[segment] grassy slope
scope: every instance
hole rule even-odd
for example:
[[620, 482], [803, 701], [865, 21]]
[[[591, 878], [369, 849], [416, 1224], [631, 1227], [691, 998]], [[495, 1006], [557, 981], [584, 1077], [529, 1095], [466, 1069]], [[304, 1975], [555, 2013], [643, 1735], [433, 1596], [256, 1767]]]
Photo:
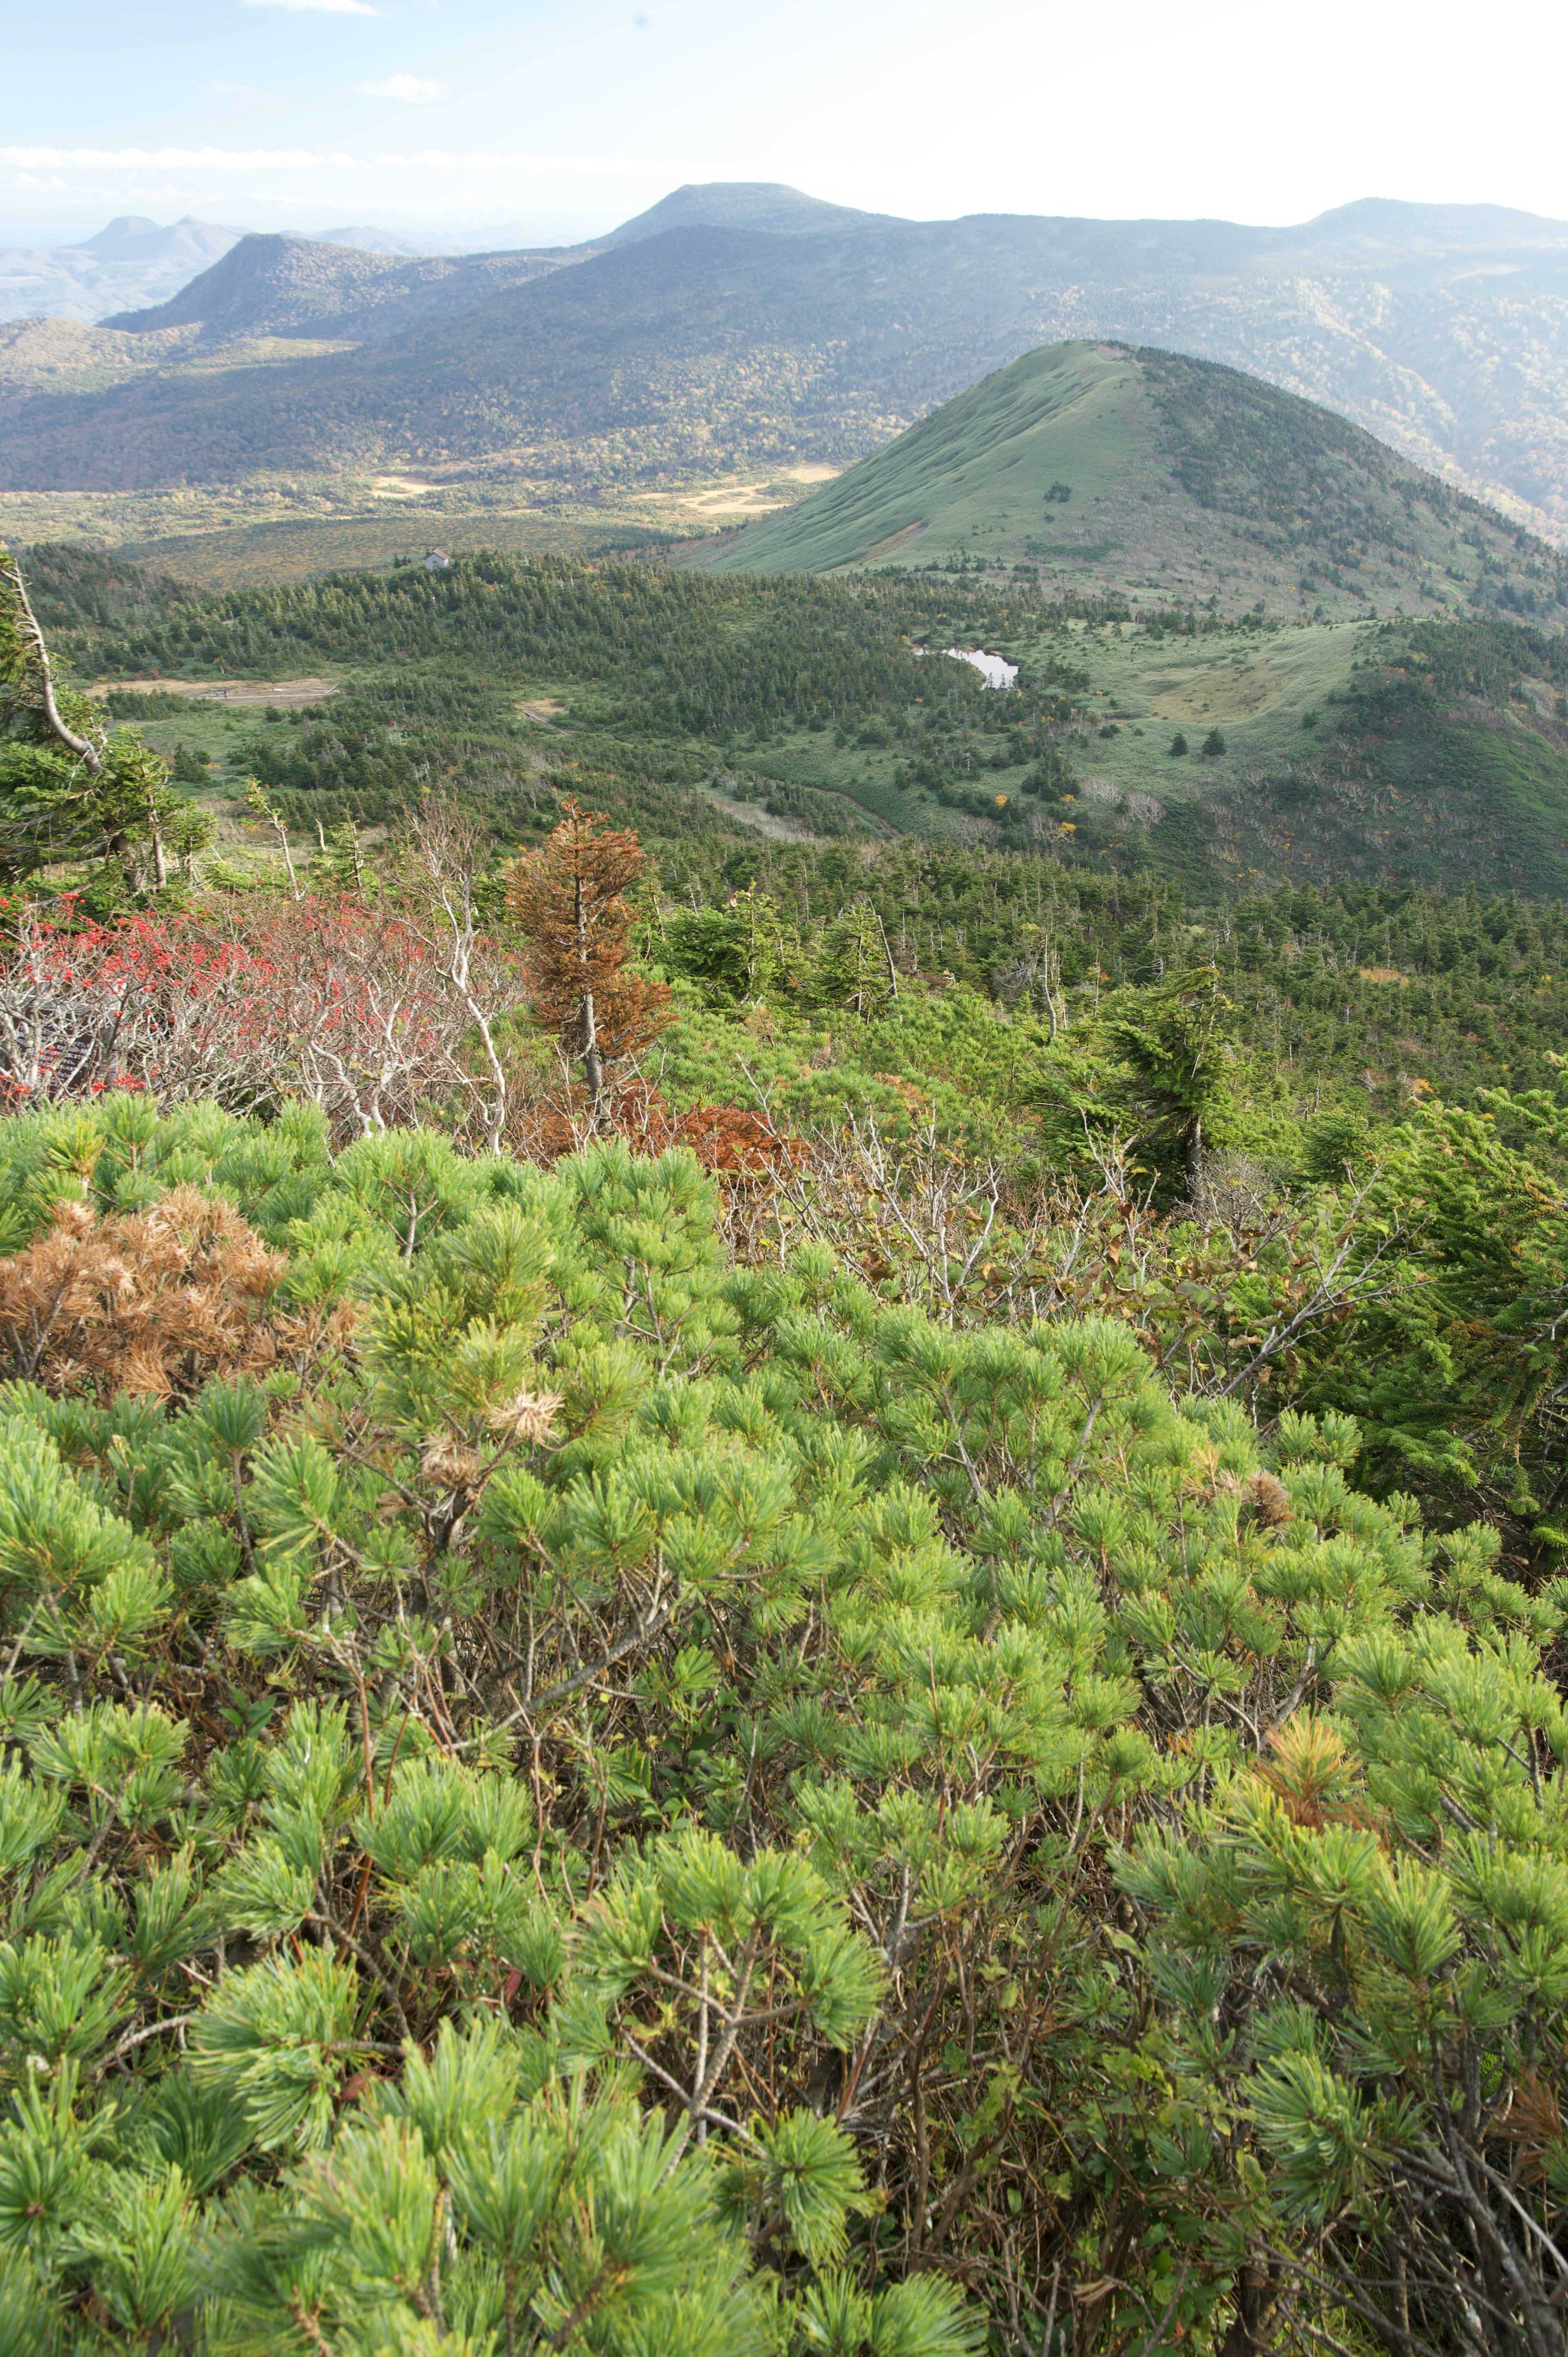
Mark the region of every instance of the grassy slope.
[[[1067, 480], [1079, 511], [1130, 472], [1154, 480], [1158, 463], [1134, 390], [1137, 370], [1133, 358], [1085, 343], [1051, 346], [1020, 360], [943, 406], [886, 447], [779, 517], [748, 526], [714, 562], [714, 569], [829, 571], [865, 564], [915, 564], [971, 552], [996, 557], [1021, 555], [1057, 522], [1046, 495], [1053, 485]], [[1068, 533], [1080, 523], [1076, 512], [1060, 520]]]
[[[1178, 640], [1128, 627], [1071, 632], [1078, 660], [1093, 682], [1082, 702], [1101, 715], [1074, 735], [1073, 848], [1094, 847], [1121, 864], [1151, 864], [1198, 892], [1282, 880], [1442, 885], [1534, 895], [1568, 893], [1568, 740], [1554, 716], [1555, 681], [1530, 679], [1515, 700], [1456, 699], [1448, 694], [1397, 698], [1391, 709], [1377, 685], [1408, 641], [1401, 626], [1315, 625], [1258, 637]], [[1059, 638], [1013, 642], [1027, 678], [1060, 665]], [[1226, 751], [1206, 759], [1199, 748], [1217, 726]], [[1190, 749], [1178, 758], [1170, 749], [1179, 731]]]
[[1555, 556], [1334, 414], [1236, 371], [1168, 354], [1079, 342], [1046, 346], [997, 371], [790, 510], [692, 553], [692, 560], [725, 571], [810, 571], [950, 565], [966, 559], [1035, 568], [1048, 590], [1121, 594], [1141, 606], [1195, 598], [1223, 612], [1340, 619], [1398, 606], [1415, 612], [1456, 609], [1474, 594], [1562, 620]]
[[[1366, 665], [1375, 673], [1385, 656], [1380, 626], [1339, 623], [1245, 635], [1176, 638], [1132, 626], [1027, 630], [997, 642], [1021, 667], [1021, 683], [1043, 690], [1069, 665], [1090, 678], [1064, 741], [1074, 782], [1070, 802], [1031, 809], [1034, 840], [1058, 855], [1157, 868], [1199, 896], [1285, 881], [1463, 886], [1530, 895], [1568, 895], [1568, 741], [1540, 683], [1531, 705], [1416, 705], [1368, 731], [1353, 725]], [[966, 840], [989, 831], [970, 815], [943, 808], [929, 791], [897, 783], [919, 737], [871, 748], [797, 727], [725, 758], [742, 774], [847, 796], [904, 834]], [[983, 772], [989, 744], [977, 737], [972, 782], [1019, 797], [1018, 771]], [[1224, 754], [1205, 759], [1200, 748], [1213, 727], [1225, 737]], [[1000, 719], [1014, 699], [999, 696], [991, 712]], [[1188, 742], [1185, 757], [1170, 752], [1178, 731]]]

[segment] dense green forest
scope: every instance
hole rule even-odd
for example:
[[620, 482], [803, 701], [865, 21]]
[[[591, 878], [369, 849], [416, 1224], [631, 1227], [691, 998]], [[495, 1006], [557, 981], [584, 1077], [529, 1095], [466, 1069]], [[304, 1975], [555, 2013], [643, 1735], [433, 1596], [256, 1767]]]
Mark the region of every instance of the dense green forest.
[[[1278, 635], [1188, 615], [1048, 608], [1023, 585], [704, 581], [640, 566], [476, 564], [215, 600], [46, 552], [0, 599], [0, 2352], [192, 2350], [199, 2357], [1563, 2357], [1568, 1878], [1563, 1828], [1568, 1147], [1562, 899], [1385, 877], [1239, 879], [1150, 859], [1084, 791], [1129, 640], [1253, 661]], [[1409, 621], [1357, 632], [1303, 761], [1405, 778], [1478, 734], [1546, 764], [1559, 742], [1560, 644], [1517, 624]], [[310, 702], [194, 703], [193, 683], [306, 678]], [[1009, 650], [1020, 690], [996, 694], [945, 644]]]
[[[732, 778], [746, 796], [825, 834], [864, 822], [868, 831], [1047, 849], [1065, 862], [1165, 873], [1199, 899], [1260, 881], [1399, 883], [1568, 894], [1567, 641], [1529, 625], [1490, 619], [1283, 627], [1186, 608], [1088, 599], [1048, 603], [1030, 583], [905, 575], [846, 581], [695, 577], [646, 564], [472, 558], [434, 576], [419, 566], [217, 597], [162, 589], [128, 567], [67, 551], [39, 551], [33, 563], [41, 615], [86, 677], [209, 682], [333, 671], [342, 681], [329, 705], [277, 715], [223, 755], [231, 775], [254, 774], [289, 791], [349, 796], [331, 813], [380, 820], [396, 796], [441, 781], [506, 791], [566, 755], [591, 768], [682, 788]], [[945, 649], [1000, 650], [1020, 667], [1013, 690], [1000, 694]], [[288, 807], [305, 828], [324, 811], [303, 802]]]

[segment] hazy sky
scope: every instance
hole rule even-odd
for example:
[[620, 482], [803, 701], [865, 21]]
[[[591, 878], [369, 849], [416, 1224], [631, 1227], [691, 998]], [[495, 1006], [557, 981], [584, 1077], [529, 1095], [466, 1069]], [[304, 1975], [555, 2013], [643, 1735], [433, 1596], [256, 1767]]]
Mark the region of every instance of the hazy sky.
[[926, 218], [992, 210], [1295, 221], [1361, 196], [1494, 202], [1568, 217], [1568, 151], [1560, 130], [1568, 12], [1538, 0], [1485, 11], [1335, 0], [1295, 10], [1222, 0], [802, 0], [770, 9], [731, 0], [577, 0], [570, 8], [502, 0], [5, 0], [7, 97], [1, 122], [0, 238], [78, 235], [124, 210], [268, 227], [566, 216], [575, 233], [624, 218], [688, 179], [779, 178], [836, 200]]

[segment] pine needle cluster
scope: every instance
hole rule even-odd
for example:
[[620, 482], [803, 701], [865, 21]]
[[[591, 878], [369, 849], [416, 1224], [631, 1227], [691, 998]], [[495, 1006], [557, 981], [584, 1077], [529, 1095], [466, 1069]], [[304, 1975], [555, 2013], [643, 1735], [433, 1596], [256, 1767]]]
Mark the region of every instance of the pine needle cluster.
[[[403, 1130], [332, 1153], [318, 1118], [254, 1121], [113, 1097], [5, 1125], [20, 1234], [0, 1283], [35, 1306], [63, 1271], [60, 1353], [0, 1391], [0, 1844], [6, 1913], [0, 1945], [0, 2346], [74, 2352], [183, 2341], [207, 2357], [812, 2352], [1212, 2352], [1339, 2346], [1548, 2357], [1557, 2320], [1568, 1867], [1557, 1796], [1568, 1731], [1552, 1673], [1568, 1593], [1509, 1579], [1486, 1526], [1425, 1533], [1413, 1501], [1358, 1492], [1353, 1421], [1292, 1412], [1263, 1436], [1239, 1404], [1173, 1394], [1126, 1323], [1093, 1314], [996, 1323], [899, 1306], [822, 1239], [737, 1265], [717, 1234], [718, 1189], [691, 1157], [602, 1138], [546, 1171]], [[170, 1259], [123, 1333], [112, 1322], [136, 1235]], [[264, 1342], [306, 1317], [332, 1343], [311, 1361]]]

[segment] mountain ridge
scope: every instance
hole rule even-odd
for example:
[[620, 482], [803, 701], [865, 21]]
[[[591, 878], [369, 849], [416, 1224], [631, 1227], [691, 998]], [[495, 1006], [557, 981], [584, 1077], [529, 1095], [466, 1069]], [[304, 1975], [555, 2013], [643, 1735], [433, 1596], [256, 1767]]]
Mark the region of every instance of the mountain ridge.
[[[227, 300], [263, 242], [175, 298], [196, 339], [173, 352], [146, 317], [119, 314], [113, 350], [82, 340], [75, 380], [57, 348], [30, 373], [25, 339], [12, 339], [0, 388], [0, 490], [107, 490], [242, 479], [258, 468], [493, 465], [542, 484], [651, 486], [729, 470], [854, 462], [977, 379], [1038, 345], [1089, 336], [1180, 350], [1244, 371], [1347, 415], [1418, 464], [1548, 533], [1568, 536], [1568, 225], [1494, 207], [1426, 207], [1369, 198], [1295, 226], [980, 214], [944, 223], [851, 216], [792, 191], [719, 183], [678, 192], [599, 243], [488, 256], [391, 259], [307, 241], [276, 241], [271, 250], [315, 255], [285, 289], [258, 269], [254, 303]], [[716, 211], [783, 206], [796, 230], [667, 222], [676, 199]], [[357, 348], [255, 361], [244, 345], [262, 334]], [[98, 351], [114, 382], [87, 365]]]
[[1230, 368], [1150, 348], [1079, 341], [1040, 348], [993, 373], [794, 506], [742, 528], [719, 547], [699, 542], [677, 556], [718, 572], [831, 574], [902, 568], [961, 571], [977, 563], [1035, 579], [1048, 596], [1116, 597], [1145, 609], [1177, 604], [1304, 619], [1404, 610], [1439, 615], [1488, 603], [1555, 629], [1568, 622], [1568, 564], [1337, 414]]
[[560, 265], [556, 255], [520, 250], [493, 255], [402, 257], [275, 232], [245, 236], [213, 265], [160, 307], [112, 316], [100, 325], [130, 335], [150, 335], [172, 327], [199, 327], [208, 340], [273, 336], [330, 334], [347, 340], [370, 342], [402, 331], [423, 317], [478, 303], [493, 291]]
[[61, 317], [89, 327], [101, 322], [106, 311], [164, 302], [205, 272], [247, 233], [243, 231], [188, 217], [166, 227], [144, 216], [122, 215], [74, 246], [41, 247], [18, 244], [0, 249], [0, 320], [18, 317]]

